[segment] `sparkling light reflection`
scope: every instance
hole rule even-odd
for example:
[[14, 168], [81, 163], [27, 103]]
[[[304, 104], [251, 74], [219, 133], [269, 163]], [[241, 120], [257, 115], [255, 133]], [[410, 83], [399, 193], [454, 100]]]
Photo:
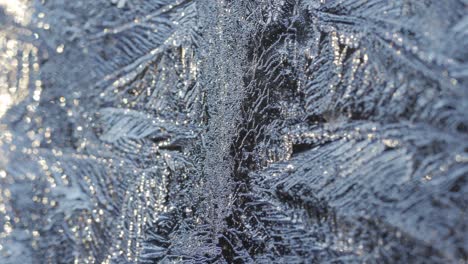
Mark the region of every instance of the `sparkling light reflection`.
[[26, 0], [0, 0], [0, 7], [4, 8], [7, 14], [14, 18], [15, 22], [16, 22], [24, 26], [25, 26], [30, 23], [31, 17], [31, 13], [33, 12], [30, 12], [29, 7]]

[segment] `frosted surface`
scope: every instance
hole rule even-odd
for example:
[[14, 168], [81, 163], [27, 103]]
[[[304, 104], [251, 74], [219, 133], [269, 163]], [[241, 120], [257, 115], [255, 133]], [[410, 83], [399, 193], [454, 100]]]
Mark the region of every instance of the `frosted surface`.
[[0, 0], [0, 263], [396, 263], [466, 263], [468, 256], [468, 114], [468, 2], [464, 0], [389, 1], [377, 0], [241, 0], [235, 1], [185, 0]]

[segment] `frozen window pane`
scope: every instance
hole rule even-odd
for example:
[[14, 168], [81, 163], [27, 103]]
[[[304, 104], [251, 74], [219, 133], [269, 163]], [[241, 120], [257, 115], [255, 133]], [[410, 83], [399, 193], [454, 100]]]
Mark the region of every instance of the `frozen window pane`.
[[367, 263], [462, 263], [468, 256], [467, 206], [468, 202], [468, 8], [466, 0], [389, 1], [373, 0], [268, 0], [264, 1], [152, 0], [94, 0], [66, 1], [0, 0], [0, 263]]

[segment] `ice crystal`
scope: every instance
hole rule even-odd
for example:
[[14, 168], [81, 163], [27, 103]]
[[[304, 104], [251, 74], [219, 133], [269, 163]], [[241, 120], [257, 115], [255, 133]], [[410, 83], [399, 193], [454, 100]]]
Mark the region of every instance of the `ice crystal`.
[[72, 1], [0, 0], [0, 263], [436, 263], [464, 262], [468, 255], [467, 207], [468, 145], [468, 3], [463, 0], [390, 1], [372, 0], [237, 0], [114, 0]]

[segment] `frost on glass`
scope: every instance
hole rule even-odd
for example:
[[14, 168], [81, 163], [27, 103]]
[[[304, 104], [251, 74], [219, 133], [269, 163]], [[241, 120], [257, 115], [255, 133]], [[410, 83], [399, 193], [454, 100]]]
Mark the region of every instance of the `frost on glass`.
[[203, 0], [109, 0], [77, 1], [55, 0], [0, 0], [0, 263], [387, 263], [460, 263], [468, 259], [467, 203], [468, 145], [468, 2], [461, 0], [396, 1], [326, 0], [213, 1]]

